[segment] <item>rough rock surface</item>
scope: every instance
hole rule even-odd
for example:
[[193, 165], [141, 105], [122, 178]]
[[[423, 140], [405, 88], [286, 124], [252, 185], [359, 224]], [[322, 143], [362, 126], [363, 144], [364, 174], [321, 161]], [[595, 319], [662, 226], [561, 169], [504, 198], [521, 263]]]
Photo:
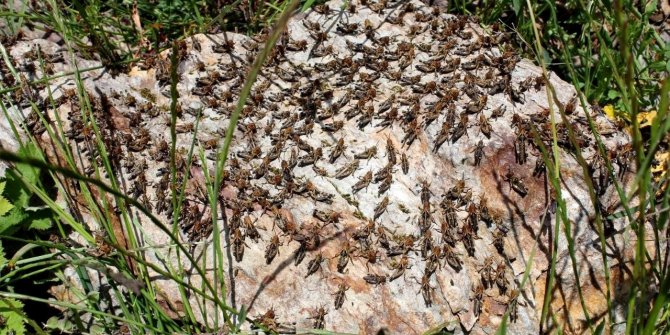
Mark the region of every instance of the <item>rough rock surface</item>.
[[[340, 10], [343, 2], [333, 1], [314, 11], [296, 15], [261, 73], [237, 127], [221, 192], [226, 209], [221, 231], [213, 231], [210, 211], [202, 205], [203, 167], [213, 171], [214, 149], [222, 140], [250, 64], [259, 47], [254, 39], [239, 34], [197, 35], [180, 47], [178, 143], [180, 175], [186, 171], [184, 159], [194, 137], [207, 158], [190, 167], [189, 193], [179, 222], [196, 258], [211, 262], [213, 234], [219, 234], [226, 248], [227, 299], [236, 309], [245, 306], [253, 317], [274, 308], [278, 323], [303, 330], [316, 326], [318, 309], [323, 307], [325, 328], [336, 332], [373, 333], [383, 327], [395, 334], [418, 334], [441, 323], [459, 332], [494, 333], [510, 305], [518, 307], [509, 333], [538, 333], [554, 230], [554, 212], [540, 152], [531, 139], [533, 125], [547, 145], [550, 141], [548, 100], [541, 69], [501, 48], [505, 34], [485, 31], [465, 17], [453, 17], [415, 1], [361, 4]], [[96, 111], [95, 115], [122, 185], [168, 223], [170, 195], [167, 185], [169, 126], [169, 52], [165, 52], [116, 77], [101, 69], [81, 74]], [[573, 320], [567, 328], [579, 332], [583, 314], [574, 287], [582, 286], [591, 314], [601, 316], [605, 308], [602, 261], [597, 235], [589, 219], [593, 210], [580, 168], [567, 137], [567, 127], [572, 127], [596, 178], [603, 172], [586, 120], [586, 112], [594, 119], [607, 149], [620, 152], [615, 171], [620, 178], [626, 166], [624, 149], [628, 139], [597, 111], [584, 111], [575, 102], [575, 89], [555, 76], [549, 76], [559, 106], [568, 112], [570, 126], [563, 125], [557, 112], [563, 194], [575, 235], [581, 283], [575, 281], [564, 233], [557, 239], [559, 289], [553, 307], [559, 321]], [[52, 81], [57, 110], [49, 113], [51, 121], [60, 116], [87, 173], [94, 148], [92, 130], [83, 122], [71, 75]], [[51, 58], [55, 74], [73, 69], [70, 58], [58, 59], [62, 47], [48, 40], [19, 41], [8, 49], [20, 69], [38, 45]], [[162, 267], [160, 260], [174, 259], [167, 237], [138, 212], [148, 250], [146, 257]], [[612, 179], [600, 178], [602, 203], [611, 205]], [[175, 305], [181, 305], [178, 291], [168, 283], [156, 282]], [[609, 239], [609, 247], [626, 250], [619, 234]], [[76, 58], [80, 70], [100, 63]], [[520, 287], [527, 263], [532, 261], [527, 285]], [[31, 131], [47, 138], [39, 122], [34, 122]], [[305, 253], [302, 262], [295, 261], [301, 249]], [[345, 294], [337, 307], [340, 288]]]

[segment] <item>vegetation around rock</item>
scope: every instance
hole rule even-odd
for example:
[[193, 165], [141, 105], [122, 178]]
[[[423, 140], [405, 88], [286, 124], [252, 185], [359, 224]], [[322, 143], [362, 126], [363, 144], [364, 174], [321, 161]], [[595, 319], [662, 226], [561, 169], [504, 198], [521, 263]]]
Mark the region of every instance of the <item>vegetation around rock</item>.
[[668, 136], [668, 7], [666, 3], [623, 1], [448, 1], [147, 1], [62, 1], [28, 2], [14, 0], [0, 6], [1, 47], [0, 196], [0, 333], [248, 333], [258, 328], [268, 333], [422, 333], [666, 333], [668, 320]]

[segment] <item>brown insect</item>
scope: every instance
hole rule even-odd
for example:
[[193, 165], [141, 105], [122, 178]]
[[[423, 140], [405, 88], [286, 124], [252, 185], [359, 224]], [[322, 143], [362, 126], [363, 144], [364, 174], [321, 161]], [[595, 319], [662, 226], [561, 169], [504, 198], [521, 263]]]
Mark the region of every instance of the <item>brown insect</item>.
[[311, 275], [317, 271], [321, 268], [321, 263], [323, 260], [323, 255], [320, 253], [315, 256], [315, 258], [311, 260], [308, 264], [308, 268], [307, 273], [305, 277], [307, 277]]
[[389, 199], [387, 196], [375, 207], [374, 212], [373, 220], [375, 220], [383, 214], [386, 210], [389, 203]]
[[345, 295], [346, 291], [350, 288], [347, 285], [342, 283], [338, 285], [338, 289], [336, 293], [334, 293], [335, 298], [334, 301], [335, 309], [337, 310], [342, 307], [343, 304], [346, 297]]
[[499, 228], [497, 228], [495, 232], [493, 234], [493, 244], [497, 251], [502, 255], [504, 254], [504, 240], [505, 234], [503, 230]]
[[405, 135], [400, 143], [405, 144], [409, 147], [411, 146], [411, 145], [416, 139], [421, 129], [417, 119], [414, 119], [414, 120], [410, 122], [404, 130], [405, 130]]
[[510, 293], [509, 299], [507, 307], [507, 312], [511, 321], [511, 322], [515, 322], [517, 320], [518, 316], [518, 302], [519, 292], [517, 289], [513, 289]]
[[421, 75], [417, 75], [408, 77], [403, 77], [399, 80], [403, 83], [410, 85], [414, 85], [418, 84], [421, 80]]
[[469, 300], [473, 300], [473, 312], [476, 318], [480, 315], [483, 302], [484, 287], [481, 283], [471, 290], [474, 294], [474, 297]]
[[335, 175], [334, 177], [338, 179], [343, 179], [349, 176], [355, 172], [358, 169], [359, 165], [359, 160], [355, 160], [350, 163], [344, 166], [337, 170], [336, 169]]
[[379, 257], [378, 252], [377, 250], [372, 248], [373, 247], [369, 247], [363, 250], [362, 250], [359, 256], [364, 258], [367, 262], [366, 263], [366, 268], [368, 268], [370, 263], [371, 264], [376, 264], [377, 261]]
[[478, 110], [478, 103], [483, 95], [480, 89], [473, 83], [469, 83], [464, 86], [463, 90], [472, 100], [466, 107], [466, 112], [471, 113], [477, 113], [482, 110]]
[[424, 260], [427, 260], [429, 257], [434, 245], [434, 241], [432, 237], [432, 234], [430, 230], [426, 228], [427, 229], [422, 229], [422, 233], [423, 235], [421, 239], [421, 254]]
[[507, 286], [508, 282], [505, 274], [506, 272], [506, 267], [504, 263], [500, 261], [497, 265], [495, 278], [495, 282], [499, 289], [500, 294], [504, 294], [507, 289]]
[[277, 255], [279, 253], [278, 249], [281, 244], [279, 240], [279, 237], [275, 234], [266, 248], [265, 254], [266, 264], [270, 264]]
[[390, 267], [395, 270], [394, 273], [389, 276], [388, 281], [390, 282], [396, 279], [402, 275], [404, 274], [405, 270], [411, 268], [407, 255], [403, 255], [399, 261], [395, 263], [391, 263]]
[[387, 178], [387, 176], [391, 176], [393, 166], [389, 162], [386, 166], [381, 169], [374, 174], [373, 183], [377, 183]]
[[351, 258], [352, 253], [355, 251], [355, 248], [350, 246], [349, 242], [345, 241], [343, 247], [337, 257], [338, 257], [337, 270], [339, 273], [343, 273]]
[[369, 159], [376, 156], [377, 152], [377, 147], [375, 146], [373, 146], [366, 149], [362, 152], [358, 153], [354, 155], [354, 158], [359, 159]]
[[321, 147], [316, 147], [318, 148], [312, 149], [311, 146], [309, 151], [306, 155], [299, 157], [297, 165], [301, 167], [302, 167], [314, 164], [318, 160], [323, 156], [323, 151]]
[[329, 161], [332, 164], [341, 156], [345, 148], [344, 139], [340, 138], [335, 146], [335, 148], [331, 151]]
[[421, 72], [427, 73], [431, 73], [436, 71], [441, 67], [441, 63], [440, 59], [434, 59], [424, 62], [422, 62], [414, 67]]
[[384, 113], [392, 108], [393, 104], [395, 100], [395, 94], [392, 94], [389, 98], [382, 102], [378, 107], [377, 113], [380, 114]]
[[433, 153], [437, 153], [442, 144], [448, 139], [450, 135], [450, 131], [452, 126], [449, 122], [445, 120], [442, 124], [440, 131], [436, 137], [433, 149]]
[[485, 288], [490, 288], [495, 281], [495, 271], [493, 267], [493, 257], [489, 255], [484, 261], [483, 266], [477, 271], [481, 274], [482, 283]]
[[474, 240], [480, 238], [476, 235], [475, 231], [470, 224], [464, 224], [461, 231], [461, 239], [465, 248], [469, 255], [469, 256], [474, 257], [475, 250], [474, 245]]
[[453, 144], [465, 134], [467, 133], [467, 126], [468, 120], [469, 122], [468, 115], [465, 113], [461, 113], [459, 123], [456, 127], [452, 129], [450, 140]]
[[522, 197], [525, 197], [528, 193], [528, 191], [522, 180], [514, 175], [511, 171], [508, 171], [504, 178], [504, 180], [508, 182], [511, 188]]
[[397, 238], [398, 245], [392, 247], [387, 250], [387, 256], [391, 257], [399, 255], [406, 254], [413, 250], [414, 245], [415, 241], [415, 237], [411, 235], [405, 235]]
[[304, 184], [306, 184], [305, 189], [308, 193], [309, 197], [316, 201], [322, 202], [327, 204], [331, 204], [334, 197], [334, 195], [326, 192], [323, 192], [317, 189], [315, 185], [310, 181]]
[[490, 124], [484, 114], [485, 113], [481, 113], [479, 117], [479, 125], [481, 133], [485, 135], [488, 139], [490, 139], [492, 132], [492, 128]]
[[369, 284], [373, 285], [377, 285], [386, 283], [387, 279], [387, 277], [383, 275], [371, 274], [367, 274], [363, 279]]
[[482, 196], [481, 195], [479, 204], [477, 207], [479, 211], [479, 219], [480, 219], [484, 222], [490, 227], [491, 225], [494, 221], [494, 217], [490, 214], [488, 206], [486, 197]]
[[261, 148], [258, 146], [254, 146], [247, 151], [241, 151], [237, 153], [237, 156], [241, 158], [246, 162], [248, 162], [252, 160], [260, 157], [262, 153]]
[[578, 100], [576, 96], [573, 96], [570, 101], [566, 104], [564, 108], [565, 114], [569, 115], [574, 113], [576, 109], [577, 103]]
[[336, 31], [346, 35], [353, 34], [357, 33], [358, 27], [358, 23], [344, 23], [340, 22], [337, 27]]
[[386, 235], [386, 230], [383, 226], [379, 226], [377, 229], [376, 233], [377, 237], [377, 242], [384, 248], [388, 250], [390, 247], [390, 245], [387, 234]]
[[518, 135], [514, 143], [515, 155], [516, 163], [522, 165], [526, 163], [527, 159], [526, 142], [527, 138], [526, 140], [525, 130], [521, 130]]
[[422, 296], [427, 307], [431, 307], [432, 305], [432, 301], [433, 289], [430, 285], [430, 276], [426, 274], [425, 273], [422, 277], [420, 284], [421, 288], [420, 289]]
[[484, 147], [483, 140], [480, 140], [477, 145], [474, 151], [474, 164], [475, 166], [479, 166], [484, 155]]
[[385, 193], [389, 190], [392, 182], [392, 176], [389, 172], [384, 178], [382, 182], [379, 186], [378, 191], [378, 195], [380, 196]]
[[449, 244], [443, 244], [442, 254], [445, 258], [447, 263], [451, 267], [457, 272], [459, 272], [462, 268], [462, 264], [458, 254], [454, 251], [452, 246]]
[[286, 50], [291, 51], [303, 51], [307, 49], [307, 41], [305, 40], [299, 40], [297, 41], [290, 41], [286, 46]]
[[334, 121], [330, 123], [325, 123], [321, 125], [322, 130], [330, 133], [338, 131], [343, 128], [344, 124], [344, 121], [339, 120], [341, 121]]
[[491, 114], [491, 118], [498, 118], [503, 116], [506, 110], [506, 107], [503, 105], [501, 105], [496, 108], [492, 110]]
[[259, 238], [260, 240], [260, 235], [252, 220], [249, 216], [245, 216], [243, 220], [243, 228], [245, 228], [245, 236], [251, 238], [254, 242], [258, 242]]
[[237, 262], [241, 262], [243, 259], [244, 253], [244, 249], [246, 245], [244, 241], [244, 237], [241, 233], [239, 228], [237, 228], [233, 230], [233, 234], [231, 239], [233, 246], [233, 253]]
[[372, 179], [373, 176], [372, 171], [368, 171], [364, 176], [360, 178], [358, 182], [352, 186], [352, 193], [356, 193], [362, 189], [367, 187], [371, 183]]
[[338, 212], [331, 210], [321, 210], [315, 209], [313, 212], [313, 216], [318, 219], [322, 221], [326, 224], [332, 223], [334, 224], [339, 223], [339, 221], [342, 215]]
[[354, 232], [353, 237], [354, 239], [359, 240], [367, 240], [370, 235], [375, 229], [376, 223], [372, 220], [368, 220], [368, 223], [360, 227]]
[[396, 157], [396, 150], [392, 140], [390, 138], [387, 138], [386, 150], [388, 158], [389, 164], [394, 166], [397, 162]]
[[429, 202], [423, 202], [422, 204], [421, 211], [418, 222], [418, 226], [419, 226], [421, 232], [424, 233], [429, 229], [433, 221], [431, 208]]
[[478, 113], [482, 111], [486, 105], [488, 100], [488, 95], [482, 95], [484, 94], [478, 96], [476, 100], [477, 101], [471, 101], [466, 107], [466, 112], [469, 113]]
[[378, 14], [384, 13], [383, 12], [383, 10], [386, 9], [387, 4], [386, 1], [378, 1], [380, 2], [372, 3], [368, 3], [367, 5], [369, 9]]
[[443, 240], [448, 243], [453, 244], [454, 240], [452, 230], [458, 227], [457, 217], [456, 210], [456, 206], [453, 200], [445, 198], [442, 202], [441, 206], [442, 206], [444, 214], [444, 219], [441, 224], [441, 231], [443, 235]]
[[[447, 243], [452, 246], [456, 244], [456, 239], [454, 236], [454, 231], [458, 225], [456, 222], [453, 226], [448, 220], [452, 219], [448, 216], [447, 219], [440, 220], [440, 231], [442, 234], [442, 242]], [[455, 214], [456, 216], [455, 210], [453, 214], [455, 219]], [[445, 214], [450, 216], [450, 213]]]
[[[312, 52], [312, 56], [315, 57], [325, 57], [325, 56], [333, 54], [334, 50], [333, 46], [331, 45], [327, 45], [329, 46], [321, 46], [313, 49]], [[323, 32], [321, 33], [317, 33], [315, 39], [325, 41], [327, 38], [327, 34]]]
[[403, 19], [404, 15], [397, 15], [393, 16], [389, 15], [387, 17], [386, 15], [385, 21], [390, 23], [394, 25], [398, 25], [403, 26], [404, 24], [404, 23]]
[[315, 172], [316, 173], [320, 176], [327, 177], [329, 177], [328, 171], [315, 165], [313, 165], [312, 168]]
[[272, 333], [277, 334], [279, 329], [279, 325], [275, 318], [275, 312], [273, 308], [272, 308], [267, 311], [267, 312], [260, 316], [254, 319], [254, 323], [263, 325], [269, 331]]
[[275, 225], [285, 234], [290, 236], [296, 234], [298, 229], [294, 221], [286, 217], [277, 207], [273, 207], [269, 210], [273, 213], [273, 225]]
[[109, 244], [105, 231], [96, 231], [94, 234], [96, 246], [95, 250], [92, 254], [96, 257], [109, 256], [115, 249]]
[[310, 319], [313, 319], [313, 328], [316, 329], [324, 329], [325, 325], [325, 316], [327, 313], [323, 307], [320, 307], [313, 316], [310, 317]]
[[438, 246], [434, 245], [436, 246], [432, 246], [430, 254], [427, 258], [426, 260], [426, 264], [424, 273], [429, 276], [433, 274], [441, 265], [440, 262], [441, 257], [442, 259], [442, 249]]
[[407, 157], [405, 153], [403, 152], [401, 155], [401, 165], [403, 173], [406, 174], [409, 172], [409, 162]]
[[318, 5], [315, 5], [313, 8], [314, 11], [320, 14], [324, 15], [328, 15], [330, 12], [330, 7], [326, 4], [322, 4]]
[[533, 170], [533, 176], [535, 177], [539, 177], [543, 175], [546, 171], [546, 166], [543, 158], [542, 157], [538, 157], [536, 160], [535, 166]]
[[232, 40], [227, 39], [221, 43], [213, 45], [212, 47], [212, 51], [216, 53], [226, 53], [234, 50], [235, 42]]
[[430, 197], [432, 193], [430, 190], [430, 185], [427, 180], [422, 180], [421, 183], [420, 198], [422, 203], [425, 204], [430, 202]]
[[328, 33], [323, 31], [313, 32], [314, 31], [309, 31], [310, 36], [314, 39], [317, 43], [327, 41], [328, 39]]
[[321, 27], [319, 23], [317, 22], [313, 22], [309, 20], [303, 20], [302, 22], [306, 29], [307, 28], [309, 30], [314, 31], [316, 32], [321, 30]]

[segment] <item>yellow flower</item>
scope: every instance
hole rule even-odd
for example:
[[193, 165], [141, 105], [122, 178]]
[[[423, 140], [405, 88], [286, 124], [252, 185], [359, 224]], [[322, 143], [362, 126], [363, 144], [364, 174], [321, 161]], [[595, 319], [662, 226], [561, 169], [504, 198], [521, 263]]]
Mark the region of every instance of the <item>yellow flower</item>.
[[656, 117], [657, 113], [656, 110], [650, 110], [652, 111], [638, 113], [637, 118], [639, 125], [640, 128], [648, 127], [652, 125], [653, 121]]
[[651, 172], [654, 174], [661, 172], [661, 176], [666, 173], [668, 166], [668, 162], [670, 159], [670, 153], [658, 151], [655, 155], [655, 161], [659, 163], [655, 164], [652, 164], [651, 168]]
[[612, 121], [616, 121], [617, 119], [613, 105], [610, 104], [603, 107], [603, 111], [608, 118]]

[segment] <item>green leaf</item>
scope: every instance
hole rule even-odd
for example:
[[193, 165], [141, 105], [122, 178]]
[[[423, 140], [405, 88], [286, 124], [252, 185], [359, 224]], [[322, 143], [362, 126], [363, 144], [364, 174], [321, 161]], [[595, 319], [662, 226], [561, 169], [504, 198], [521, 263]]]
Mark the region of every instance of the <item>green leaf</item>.
[[[40, 170], [29, 165], [25, 164], [17, 164], [12, 170], [8, 170], [7, 177], [0, 185], [0, 219], [0, 234], [10, 235], [22, 228], [44, 230], [51, 227], [52, 212], [47, 208], [43, 206], [37, 207], [29, 207], [33, 193], [24, 183], [28, 184], [37, 185], [39, 181]], [[38, 148], [34, 144], [29, 144], [24, 146], [18, 151], [18, 155], [22, 157], [42, 160], [42, 156]]]
[[19, 224], [28, 218], [28, 214], [22, 208], [18, 207], [13, 207], [7, 214], [7, 215], [0, 218], [0, 234], [6, 235], [10, 235], [19, 228]]
[[655, 0], [647, 2], [645, 8], [645, 15], [649, 15], [653, 14], [656, 10], [658, 5], [656, 0]]
[[2, 181], [4, 182], [0, 182], [0, 217], [3, 216], [13, 208], [14, 206], [11, 202], [2, 196], [3, 193], [6, 185], [6, 181]]
[[14, 206], [13, 204], [12, 204], [6, 199], [1, 195], [0, 196], [0, 217], [1, 217], [8, 213]]
[[61, 318], [55, 316], [48, 319], [45, 325], [47, 329], [58, 330], [64, 333], [72, 332], [75, 328], [75, 324], [68, 319], [67, 317]]
[[52, 212], [49, 208], [45, 207], [41, 207], [39, 208], [28, 208], [24, 211], [28, 216], [25, 222], [28, 224], [28, 229], [45, 230], [51, 228], [52, 224]]
[[6, 265], [8, 261], [5, 255], [4, 249], [3, 249], [1, 241], [0, 242], [0, 271], [2, 268], [3, 270]]
[[[29, 183], [35, 183], [38, 181], [39, 173], [39, 169], [30, 165], [26, 164], [16, 164], [17, 169]], [[42, 156], [39, 149], [34, 144], [30, 143], [23, 146], [17, 153], [20, 157], [36, 159], [42, 160]]]
[[[18, 163], [15, 168], [17, 170], [13, 173], [7, 173], [6, 182], [7, 189], [4, 195], [14, 206], [22, 208], [27, 206], [32, 195], [32, 194], [14, 174], [17, 173], [23, 177], [27, 183], [35, 185], [37, 184], [39, 176], [39, 169], [26, 164], [22, 164]], [[28, 144], [19, 149], [17, 154], [21, 157], [27, 158], [42, 159], [38, 148], [32, 144]]]
[[521, 10], [521, 0], [512, 0], [513, 8], [516, 15], [520, 15], [519, 14]]
[[305, 11], [312, 7], [313, 3], [314, 5], [315, 0], [306, 0], [304, 4], [301, 11]]
[[609, 90], [611, 91], [608, 91], [608, 98], [610, 99], [614, 99], [619, 97], [620, 95], [617, 91], [613, 90]]
[[596, 328], [593, 334], [596, 335], [602, 335], [605, 326], [605, 322], [603, 320]]
[[38, 219], [30, 220], [29, 229], [44, 230], [51, 228], [51, 219], [49, 218], [41, 218], [43, 219]]
[[656, 71], [662, 71], [666, 69], [668, 65], [668, 62], [666, 61], [659, 61], [651, 63], [648, 66], [649, 69]]
[[0, 335], [7, 335], [11, 334], [20, 335], [25, 334], [24, 320], [23, 313], [23, 304], [19, 301], [12, 299], [0, 299], [0, 315], [4, 320], [5, 323], [3, 327], [0, 328]]

